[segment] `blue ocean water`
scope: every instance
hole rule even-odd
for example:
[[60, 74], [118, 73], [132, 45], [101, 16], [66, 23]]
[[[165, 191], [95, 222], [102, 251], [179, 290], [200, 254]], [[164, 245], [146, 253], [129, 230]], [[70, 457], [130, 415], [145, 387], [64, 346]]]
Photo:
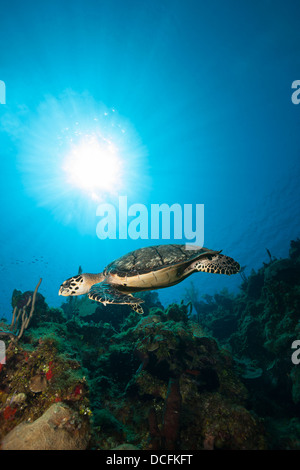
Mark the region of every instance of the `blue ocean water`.
[[[292, 83], [300, 77], [298, 3], [263, 0], [259, 2], [211, 1], [106, 1], [86, 0], [41, 2], [30, 0], [22, 3], [14, 0], [1, 6], [0, 53], [0, 80], [5, 83], [5, 104], [0, 104], [1, 202], [0, 316], [10, 317], [12, 290], [33, 290], [39, 279], [43, 279], [40, 290], [50, 306], [60, 306], [59, 287], [62, 281], [78, 272], [79, 265], [87, 272], [99, 272], [112, 260], [134, 249], [160, 243], [169, 243], [168, 239], [99, 239], [96, 230], [99, 219], [96, 212], [100, 203], [117, 204], [118, 196], [128, 196], [128, 205], [141, 204], [150, 211], [153, 204], [204, 205], [204, 247], [222, 251], [237, 260], [249, 273], [268, 260], [267, 248], [277, 258], [287, 256], [290, 240], [299, 238], [300, 202], [299, 169], [299, 150], [300, 107], [292, 102]], [[67, 157], [84, 141], [95, 137], [117, 157], [122, 171], [118, 179], [108, 184], [108, 169], [94, 171], [96, 192], [73, 175]], [[239, 275], [228, 277], [202, 273], [192, 278], [200, 293], [213, 293], [225, 287], [230, 291], [237, 291], [241, 280]], [[178, 285], [158, 292], [163, 305], [182, 298], [190, 278]], [[80, 173], [84, 174], [87, 166], [92, 165], [88, 153], [82, 152]]]

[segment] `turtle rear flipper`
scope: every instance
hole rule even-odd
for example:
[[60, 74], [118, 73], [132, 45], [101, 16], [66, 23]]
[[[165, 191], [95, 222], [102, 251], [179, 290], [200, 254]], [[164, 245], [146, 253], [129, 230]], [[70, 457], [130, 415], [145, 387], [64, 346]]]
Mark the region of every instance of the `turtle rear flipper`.
[[143, 309], [139, 304], [144, 300], [134, 297], [130, 294], [123, 293], [111, 284], [101, 282], [94, 285], [90, 289], [88, 293], [89, 299], [99, 302], [103, 303], [104, 305], [109, 304], [125, 304], [129, 305], [135, 311], [143, 315]]
[[190, 265], [189, 269], [193, 269], [197, 271], [213, 273], [224, 274], [229, 275], [238, 273], [240, 269], [240, 265], [230, 257], [220, 254], [204, 257], [199, 259]]

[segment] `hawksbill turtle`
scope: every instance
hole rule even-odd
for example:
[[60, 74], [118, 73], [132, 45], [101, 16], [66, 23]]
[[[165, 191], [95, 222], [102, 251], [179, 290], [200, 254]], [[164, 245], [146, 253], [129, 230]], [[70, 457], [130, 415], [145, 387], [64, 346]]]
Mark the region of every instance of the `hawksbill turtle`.
[[88, 294], [89, 299], [105, 304], [128, 304], [135, 311], [142, 314], [143, 310], [140, 304], [145, 301], [132, 295], [137, 292], [157, 289], [172, 286], [180, 282], [195, 272], [204, 272], [230, 275], [239, 272], [240, 266], [236, 261], [218, 251], [193, 246], [170, 244], [145, 247], [131, 252], [110, 263], [100, 274], [81, 273], [66, 280], [60, 285], [59, 295], [66, 296], [73, 296]]

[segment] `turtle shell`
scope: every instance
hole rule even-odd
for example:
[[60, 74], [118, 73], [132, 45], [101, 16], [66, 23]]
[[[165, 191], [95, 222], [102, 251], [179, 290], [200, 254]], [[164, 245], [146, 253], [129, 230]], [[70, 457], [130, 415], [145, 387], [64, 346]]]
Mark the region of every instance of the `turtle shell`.
[[160, 245], [147, 247], [135, 250], [119, 258], [111, 263], [104, 269], [103, 274], [106, 275], [108, 274], [121, 276], [133, 276], [159, 270], [168, 267], [176, 265], [186, 264], [204, 255], [213, 255], [220, 252], [211, 250], [204, 248], [199, 248], [192, 246], [188, 249], [186, 245], [168, 244], [170, 245]]

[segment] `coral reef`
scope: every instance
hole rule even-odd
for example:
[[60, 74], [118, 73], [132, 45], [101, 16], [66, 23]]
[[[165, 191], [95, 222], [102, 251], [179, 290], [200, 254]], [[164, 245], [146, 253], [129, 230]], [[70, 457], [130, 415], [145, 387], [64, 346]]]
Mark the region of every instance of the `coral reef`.
[[35, 309], [35, 305], [37, 293], [39, 287], [43, 279], [40, 279], [33, 293], [29, 292], [22, 293], [15, 290], [12, 297], [12, 306], [14, 307], [11, 324], [9, 328], [5, 329], [2, 328], [3, 325], [0, 324], [0, 335], [2, 336], [7, 335], [16, 340], [20, 339], [23, 333], [28, 327], [33, 314]]
[[[85, 434], [88, 435], [90, 411], [89, 407], [88, 390], [84, 373], [79, 362], [75, 359], [72, 345], [64, 340], [68, 335], [65, 323], [53, 323], [52, 318], [62, 321], [62, 314], [58, 315], [57, 309], [50, 309], [42, 297], [36, 305], [35, 320], [16, 343], [14, 338], [7, 339], [6, 364], [1, 364], [0, 371], [0, 441], [16, 427], [26, 425], [30, 423], [34, 424], [54, 403], [62, 402], [62, 406], [69, 406], [80, 418], [80, 427], [85, 428]], [[5, 448], [13, 447], [18, 444], [9, 444], [5, 441]], [[32, 443], [32, 448], [29, 443], [27, 449], [36, 448], [36, 444]], [[11, 442], [19, 442], [16, 434]]]
[[[261, 428], [261, 441], [255, 438], [258, 420], [254, 417], [250, 419], [250, 413], [245, 409], [246, 390], [234, 373], [228, 352], [221, 350], [215, 340], [197, 323], [190, 319], [191, 307], [183, 303], [171, 305], [165, 310], [155, 297], [150, 297], [152, 303], [148, 314], [142, 317], [133, 311], [125, 316], [126, 306], [115, 314], [114, 326], [106, 321], [99, 320], [99, 312], [95, 311], [87, 323], [81, 315], [67, 319], [62, 310], [52, 309], [41, 299], [32, 323], [15, 347], [9, 347], [5, 364], [0, 371], [0, 436], [3, 448], [23, 448], [19, 438], [21, 430], [32, 435], [47, 418], [53, 404], [58, 404], [77, 418], [63, 420], [63, 424], [74, 421], [76, 430], [83, 429], [88, 438], [68, 443], [67, 436], [70, 431], [67, 424], [57, 425], [57, 437], [52, 434], [53, 428], [45, 425], [50, 434], [43, 441], [48, 449], [54, 445], [62, 432], [60, 448], [77, 448], [112, 449], [131, 446], [141, 449], [200, 449], [206, 447], [207, 433], [204, 418], [200, 427], [195, 417], [203, 413], [203, 396], [208, 393], [213, 397], [218, 396], [218, 406], [225, 400], [229, 409], [240, 406], [242, 419], [249, 415], [249, 432], [242, 443], [238, 443], [235, 435], [226, 436], [226, 446], [238, 448], [263, 448], [264, 436]], [[219, 447], [222, 440], [222, 433], [209, 429]], [[34, 439], [27, 442], [27, 448], [37, 448]], [[197, 434], [189, 432], [190, 427], [197, 426]], [[214, 419], [219, 422], [219, 416], [216, 412]]]
[[[266, 427], [272, 437], [271, 448], [300, 448], [300, 444], [294, 438], [292, 446], [285, 432], [286, 442], [274, 433], [274, 429], [282, 429], [281, 419], [286, 423], [293, 419], [294, 425], [300, 410], [300, 371], [291, 359], [292, 352], [291, 347], [294, 340], [298, 339], [300, 331], [299, 317], [300, 307], [300, 239], [291, 242], [289, 255], [288, 259], [277, 259], [268, 252], [269, 260], [256, 273], [253, 269], [248, 277], [244, 278], [239, 294], [235, 295], [224, 292], [200, 301], [196, 299], [194, 306], [202, 325], [225, 347], [232, 352], [235, 364], [235, 370], [249, 391], [248, 406], [265, 419]], [[274, 424], [274, 416], [277, 416], [277, 425]]]

